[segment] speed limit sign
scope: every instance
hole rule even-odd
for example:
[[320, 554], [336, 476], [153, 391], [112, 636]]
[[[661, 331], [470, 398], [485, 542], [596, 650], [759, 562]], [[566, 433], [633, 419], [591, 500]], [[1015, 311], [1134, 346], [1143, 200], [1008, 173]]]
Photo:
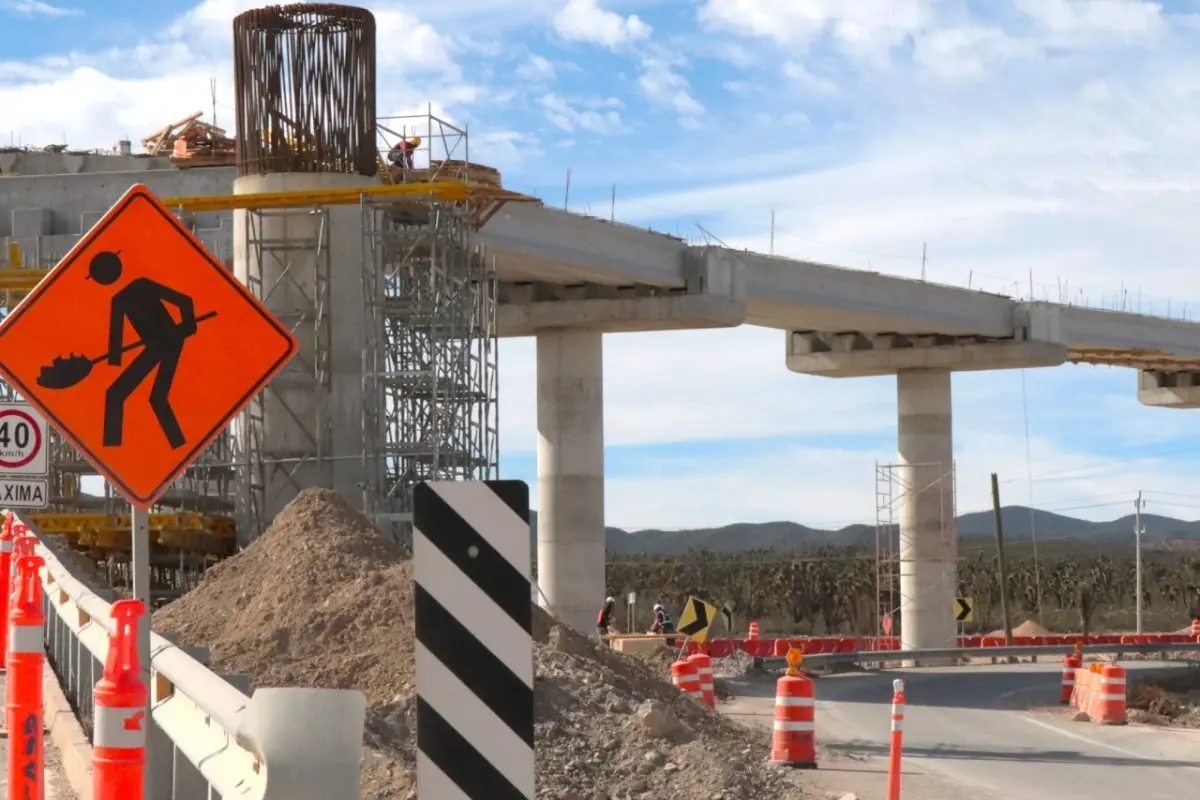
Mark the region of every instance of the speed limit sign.
[[15, 475], [46, 475], [48, 470], [47, 450], [49, 445], [47, 424], [43, 416], [30, 406], [22, 404], [0, 404], [0, 476]]

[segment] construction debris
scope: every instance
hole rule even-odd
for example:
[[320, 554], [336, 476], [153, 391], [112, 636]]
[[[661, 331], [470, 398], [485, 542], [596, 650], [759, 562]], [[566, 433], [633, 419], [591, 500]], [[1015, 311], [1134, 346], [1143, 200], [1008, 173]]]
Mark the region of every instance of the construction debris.
[[203, 112], [197, 112], [162, 128], [142, 140], [144, 152], [152, 156], [170, 155], [172, 163], [179, 167], [228, 165], [236, 162], [235, 140], [223, 129], [202, 121]]
[[[185, 643], [210, 646], [215, 671], [250, 675], [257, 685], [358, 688], [369, 700], [361, 792], [363, 800], [402, 800], [415, 797], [415, 670], [413, 659], [412, 579], [410, 562], [338, 494], [325, 490], [305, 490], [279, 514], [266, 534], [238, 555], [215, 565], [198, 588], [154, 614], [155, 629], [177, 632]], [[658, 670], [606, 648], [535, 610], [536, 712], [539, 799], [570, 800], [653, 798], [660, 800], [798, 799], [797, 774], [768, 766], [769, 731], [746, 728], [681, 695]]]

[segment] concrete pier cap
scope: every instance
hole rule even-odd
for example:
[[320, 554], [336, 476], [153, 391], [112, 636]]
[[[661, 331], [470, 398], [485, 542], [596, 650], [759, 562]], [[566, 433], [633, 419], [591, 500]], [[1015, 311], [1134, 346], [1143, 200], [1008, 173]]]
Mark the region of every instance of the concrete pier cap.
[[500, 283], [497, 319], [498, 336], [505, 337], [537, 335], [544, 329], [571, 329], [613, 333], [700, 329], [738, 326], [747, 322], [747, 311], [744, 268], [736, 253], [717, 248], [686, 248], [679, 255], [678, 281], [672, 286], [654, 286], [638, 283], [619, 285], [582, 282], [568, 285], [532, 282]]
[[1139, 403], [1146, 406], [1182, 410], [1190, 410], [1200, 408], [1200, 372], [1186, 371], [1139, 370], [1137, 374], [1137, 395]]
[[789, 369], [799, 373], [839, 378], [896, 375], [897, 384], [897, 424], [899, 497], [895, 498], [899, 520], [898, 563], [899, 581], [900, 643], [902, 651], [953, 647], [957, 631], [953, 612], [957, 590], [957, 548], [952, 399], [952, 372], [1056, 366], [1066, 362], [1069, 348], [1060, 342], [1028, 339], [1028, 327], [1014, 327], [1012, 337], [934, 334], [922, 335], [852, 331], [786, 331], [786, 362]]

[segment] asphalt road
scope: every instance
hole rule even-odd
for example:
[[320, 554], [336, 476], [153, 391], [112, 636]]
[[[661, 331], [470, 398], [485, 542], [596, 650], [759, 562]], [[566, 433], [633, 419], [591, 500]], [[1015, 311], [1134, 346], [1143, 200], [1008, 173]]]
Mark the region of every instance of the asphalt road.
[[[880, 762], [888, 756], [892, 679], [905, 678], [907, 703], [904, 736], [905, 773], [930, 774], [953, 785], [962, 797], [985, 796], [1015, 800], [1094, 800], [1099, 797], [1175, 800], [1197, 796], [1200, 779], [1200, 732], [1133, 726], [1107, 726], [1072, 721], [1057, 703], [1060, 664], [1023, 664], [913, 670], [819, 678], [816, 685], [818, 742], [835, 755]], [[1126, 663], [1131, 674], [1161, 663]], [[770, 692], [770, 682], [759, 685], [758, 694]], [[742, 697], [747, 703], [768, 702]]]

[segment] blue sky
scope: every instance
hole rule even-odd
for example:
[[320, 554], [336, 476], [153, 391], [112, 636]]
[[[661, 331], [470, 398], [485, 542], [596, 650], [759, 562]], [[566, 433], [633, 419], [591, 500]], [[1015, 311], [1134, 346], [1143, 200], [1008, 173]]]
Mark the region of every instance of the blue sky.
[[[699, 239], [702, 229], [730, 246], [769, 250], [782, 254], [993, 291], [1200, 318], [1200, 146], [1200, 3], [1125, 0], [500, 0], [378, 2], [380, 115], [409, 113], [431, 102], [437, 113], [469, 127], [472, 158], [501, 168], [506, 185], [561, 207], [571, 170], [570, 208]], [[874, 464], [895, 458], [895, 391], [893, 380], [831, 381], [787, 374], [781, 332], [746, 329], [606, 338], [606, 425], [609, 522], [614, 525], [675, 527], [787, 518], [815, 525], [874, 520]], [[987, 508], [988, 472], [1000, 473], [1006, 499], [1099, 519], [1124, 515], [1141, 489], [1157, 513], [1200, 517], [1198, 417], [1137, 406], [1131, 371], [1065, 366], [1054, 370], [959, 375], [954, 379], [959, 509]], [[0, 133], [28, 142], [104, 148], [125, 135], [137, 140], [170, 121], [210, 106], [209, 79], [218, 81], [218, 122], [232, 118], [230, 19], [250, 4], [228, 0], [111, 4], [0, 0], [6, 42], [0, 66]], [[536, 480], [532, 341], [502, 346], [502, 469], [507, 476]]]

